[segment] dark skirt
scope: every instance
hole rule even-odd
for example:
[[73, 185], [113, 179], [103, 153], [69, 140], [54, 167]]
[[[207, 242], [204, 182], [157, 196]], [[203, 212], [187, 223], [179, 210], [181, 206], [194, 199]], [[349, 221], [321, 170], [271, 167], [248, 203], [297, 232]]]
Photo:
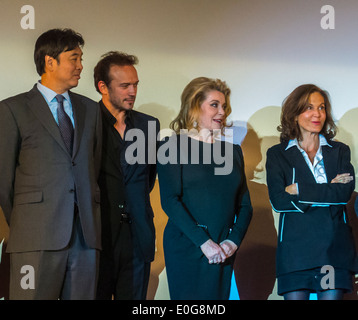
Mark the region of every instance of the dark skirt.
[[[327, 271], [323, 270], [321, 272], [321, 267], [312, 269], [297, 271], [281, 275], [277, 278], [278, 282], [278, 294], [282, 295], [286, 293], [301, 290], [308, 290], [312, 292], [316, 292], [323, 291], [329, 289], [341, 289], [347, 292], [351, 292], [353, 289], [353, 273], [348, 270], [336, 268], [334, 270], [334, 276]], [[329, 276], [332, 275], [332, 278]]]

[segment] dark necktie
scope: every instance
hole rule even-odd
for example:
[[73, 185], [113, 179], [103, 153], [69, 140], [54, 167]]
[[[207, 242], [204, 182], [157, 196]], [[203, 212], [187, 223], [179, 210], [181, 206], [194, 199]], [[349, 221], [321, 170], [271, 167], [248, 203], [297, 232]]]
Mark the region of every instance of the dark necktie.
[[56, 95], [56, 97], [55, 97], [58, 102], [57, 113], [60, 132], [67, 149], [72, 156], [73, 139], [74, 133], [74, 131], [73, 126], [70, 118], [64, 110], [64, 106], [63, 103], [64, 97], [61, 95]]

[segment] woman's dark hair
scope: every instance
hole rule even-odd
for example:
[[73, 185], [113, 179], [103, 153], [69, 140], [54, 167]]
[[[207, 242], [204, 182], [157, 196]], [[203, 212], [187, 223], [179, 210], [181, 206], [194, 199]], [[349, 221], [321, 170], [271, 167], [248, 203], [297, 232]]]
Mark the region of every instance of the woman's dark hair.
[[297, 116], [304, 112], [308, 106], [310, 95], [316, 92], [320, 93], [324, 99], [326, 115], [326, 119], [323, 127], [320, 133], [328, 140], [333, 138], [337, 134], [337, 129], [332, 116], [332, 109], [328, 92], [313, 84], [305, 84], [298, 87], [284, 100], [281, 113], [281, 123], [276, 129], [281, 132], [280, 137], [281, 142], [290, 140], [295, 138], [300, 139], [301, 135], [299, 126], [297, 122]]
[[101, 93], [98, 86], [99, 81], [103, 81], [108, 88], [111, 82], [110, 73], [110, 68], [114, 65], [122, 67], [125, 66], [132, 66], [138, 63], [138, 59], [136, 56], [127, 54], [122, 52], [115, 51], [111, 51], [101, 56], [101, 60], [97, 64], [94, 69], [94, 84], [96, 89], [98, 93]]
[[80, 47], [82, 48], [84, 44], [84, 40], [80, 34], [75, 32], [71, 29], [52, 29], [40, 35], [40, 36], [37, 40], [35, 46], [34, 55], [34, 59], [37, 71], [40, 76], [45, 72], [45, 56], [47, 55], [57, 60], [59, 64], [59, 55], [63, 52], [74, 50], [75, 48]]

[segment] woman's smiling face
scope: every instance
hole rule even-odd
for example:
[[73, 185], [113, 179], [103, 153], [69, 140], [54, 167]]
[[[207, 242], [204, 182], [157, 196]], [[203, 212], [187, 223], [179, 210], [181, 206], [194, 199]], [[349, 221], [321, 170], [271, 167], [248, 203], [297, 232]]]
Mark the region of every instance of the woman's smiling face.
[[318, 92], [313, 92], [309, 97], [308, 104], [304, 112], [301, 113], [297, 118], [298, 123], [302, 136], [306, 133], [320, 133], [322, 130], [326, 120], [326, 114], [325, 101], [323, 96]]

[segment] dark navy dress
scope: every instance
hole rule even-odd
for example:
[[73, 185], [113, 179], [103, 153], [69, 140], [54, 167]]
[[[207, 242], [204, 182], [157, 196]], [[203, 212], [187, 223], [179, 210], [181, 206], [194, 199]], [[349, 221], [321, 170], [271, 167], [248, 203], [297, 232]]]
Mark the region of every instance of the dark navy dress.
[[209, 264], [208, 260], [199, 247], [210, 238], [218, 244], [227, 238], [239, 246], [247, 230], [252, 214], [252, 209], [244, 171], [243, 155], [240, 146], [217, 140], [214, 144], [200, 142], [185, 135], [174, 136], [164, 141], [161, 147], [167, 146], [167, 155], [176, 153], [171, 162], [166, 164], [160, 163], [162, 154], [158, 153], [158, 169], [161, 200], [162, 206], [169, 218], [164, 234], [164, 251], [170, 296], [172, 300], [191, 299], [216, 300], [229, 298], [234, 255], [223, 264]]

